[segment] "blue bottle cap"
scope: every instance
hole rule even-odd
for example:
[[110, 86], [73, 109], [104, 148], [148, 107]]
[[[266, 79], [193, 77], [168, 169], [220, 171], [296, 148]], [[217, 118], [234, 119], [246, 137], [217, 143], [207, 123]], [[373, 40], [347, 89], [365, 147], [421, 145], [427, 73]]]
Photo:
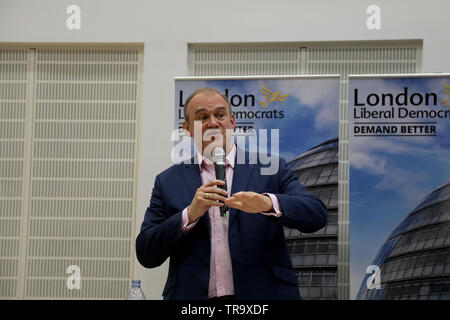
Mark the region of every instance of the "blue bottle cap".
[[132, 280], [132, 287], [140, 287], [141, 285], [141, 281], [139, 280]]

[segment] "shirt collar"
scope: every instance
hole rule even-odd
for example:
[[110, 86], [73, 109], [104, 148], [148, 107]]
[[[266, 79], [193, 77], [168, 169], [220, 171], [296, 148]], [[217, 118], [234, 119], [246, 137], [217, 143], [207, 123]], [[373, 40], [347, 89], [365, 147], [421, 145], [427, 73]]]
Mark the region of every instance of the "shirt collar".
[[[226, 164], [231, 166], [234, 169], [236, 154], [236, 147], [234, 143], [233, 144], [232, 149], [226, 157]], [[206, 165], [213, 165], [213, 161], [209, 159], [204, 157], [201, 153], [197, 151], [197, 157], [199, 166], [201, 172], [203, 161], [205, 164]]]

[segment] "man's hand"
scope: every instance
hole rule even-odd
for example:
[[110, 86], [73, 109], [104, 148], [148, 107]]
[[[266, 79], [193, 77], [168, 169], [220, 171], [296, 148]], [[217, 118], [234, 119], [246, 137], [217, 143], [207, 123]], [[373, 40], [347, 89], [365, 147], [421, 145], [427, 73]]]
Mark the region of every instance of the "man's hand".
[[266, 212], [272, 210], [273, 210], [273, 206], [272, 201], [269, 196], [249, 191], [244, 192], [239, 192], [234, 194], [229, 198], [225, 200], [225, 204], [231, 207], [250, 213]]
[[188, 208], [188, 213], [189, 223], [192, 223], [205, 214], [211, 206], [216, 206], [221, 207], [225, 204], [217, 201], [224, 201], [227, 199], [228, 195], [227, 191], [217, 187], [217, 185], [223, 185], [226, 183], [221, 180], [212, 180], [198, 188], [192, 201]]

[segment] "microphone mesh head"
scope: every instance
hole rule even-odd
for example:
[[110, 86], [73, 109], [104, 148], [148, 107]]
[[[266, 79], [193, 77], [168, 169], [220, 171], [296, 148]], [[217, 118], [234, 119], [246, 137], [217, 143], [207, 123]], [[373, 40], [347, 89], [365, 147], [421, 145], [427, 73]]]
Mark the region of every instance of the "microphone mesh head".
[[213, 151], [213, 159], [214, 163], [220, 164], [221, 165], [225, 165], [225, 161], [226, 157], [224, 149], [220, 147], [215, 147]]

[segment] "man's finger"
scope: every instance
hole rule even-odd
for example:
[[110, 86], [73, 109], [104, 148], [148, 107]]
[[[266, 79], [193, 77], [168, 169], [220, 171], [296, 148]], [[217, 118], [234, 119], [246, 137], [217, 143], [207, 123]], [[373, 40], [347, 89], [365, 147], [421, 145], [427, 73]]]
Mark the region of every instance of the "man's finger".
[[201, 190], [204, 192], [217, 194], [221, 195], [225, 197], [228, 197], [228, 193], [227, 191], [217, 187], [208, 187]]
[[230, 207], [232, 207], [238, 209], [242, 209], [244, 205], [243, 202], [239, 201], [236, 201], [228, 199], [226, 201], [225, 199], [225, 204], [226, 204]]
[[220, 180], [213, 180], [203, 185], [203, 187], [209, 187], [219, 185], [224, 185], [225, 183], [224, 181]]
[[209, 191], [209, 192], [206, 191], [204, 195], [205, 200], [206, 199], [218, 201], [224, 201], [226, 200], [228, 195], [226, 196], [221, 195], [213, 191]]
[[253, 192], [250, 192], [243, 191], [233, 194], [232, 196], [238, 199], [248, 199], [256, 196], [257, 194]]
[[212, 200], [208, 200], [206, 198], [203, 202], [203, 204], [209, 207], [214, 206], [222, 207], [224, 204], [221, 202], [216, 201]]

